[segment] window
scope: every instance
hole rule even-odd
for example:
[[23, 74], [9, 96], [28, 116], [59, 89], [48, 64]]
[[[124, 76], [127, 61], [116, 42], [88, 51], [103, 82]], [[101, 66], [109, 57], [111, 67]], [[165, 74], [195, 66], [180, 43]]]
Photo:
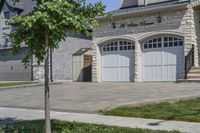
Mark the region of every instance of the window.
[[149, 48], [152, 48], [152, 44], [149, 44]]
[[4, 15], [5, 19], [10, 19], [11, 17], [10, 12], [8, 11], [3, 13], [5, 14]]
[[157, 48], [157, 44], [155, 42], [153, 45], [153, 48]]
[[[164, 37], [164, 48], [165, 47], [174, 47], [183, 46], [183, 39], [175, 37]], [[165, 45], [165, 44], [167, 44], [169, 45]]]
[[135, 49], [134, 44], [130, 42], [124, 41], [120, 41], [119, 48], [120, 46], [120, 51], [133, 50]]
[[153, 47], [153, 49], [157, 48], [161, 48], [162, 46], [162, 38], [160, 37], [156, 38], [154, 38], [145, 42], [143, 48], [146, 49], [152, 49]]
[[158, 43], [158, 48], [161, 48], [162, 47], [162, 43]]

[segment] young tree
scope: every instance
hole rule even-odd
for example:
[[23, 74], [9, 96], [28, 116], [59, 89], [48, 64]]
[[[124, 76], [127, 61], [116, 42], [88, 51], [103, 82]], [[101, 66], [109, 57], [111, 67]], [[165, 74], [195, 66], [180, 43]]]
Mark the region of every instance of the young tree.
[[[9, 23], [18, 27], [10, 34], [11, 41], [13, 46], [12, 53], [16, 54], [20, 48], [21, 44], [27, 45], [27, 52], [25, 57], [23, 60], [24, 65], [28, 66], [31, 60], [32, 56], [36, 57], [38, 65], [44, 61], [45, 77], [45, 133], [51, 133], [50, 116], [50, 102], [49, 98], [50, 94], [49, 89], [49, 49], [53, 50], [59, 47], [59, 42], [63, 40], [67, 37], [68, 33], [79, 33], [81, 32], [88, 36], [92, 33], [88, 30], [92, 27], [98, 25], [98, 21], [96, 20], [96, 16], [104, 15], [105, 6], [101, 2], [97, 2], [95, 5], [90, 4], [86, 4], [86, 0], [35, 0], [37, 7], [32, 10], [29, 14], [21, 16], [17, 16], [11, 19]], [[19, 2], [19, 0], [14, 1]]]

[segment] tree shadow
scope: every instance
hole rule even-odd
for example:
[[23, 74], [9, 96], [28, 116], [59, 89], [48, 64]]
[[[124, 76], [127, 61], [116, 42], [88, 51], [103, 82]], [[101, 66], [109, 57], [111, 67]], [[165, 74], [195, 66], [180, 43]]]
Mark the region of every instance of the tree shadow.
[[20, 120], [15, 117], [16, 118], [7, 117], [5, 118], [0, 118], [0, 126], [3, 125], [9, 125], [19, 122], [20, 121], [22, 120]]
[[166, 120], [162, 120], [164, 121], [152, 122], [154, 123], [148, 123], [149, 126], [158, 126], [162, 123], [166, 122]]

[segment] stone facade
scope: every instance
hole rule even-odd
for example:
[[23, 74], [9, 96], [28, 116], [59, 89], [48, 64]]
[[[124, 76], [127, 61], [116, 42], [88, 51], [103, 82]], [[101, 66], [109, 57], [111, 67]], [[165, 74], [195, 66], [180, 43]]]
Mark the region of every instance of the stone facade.
[[165, 35], [170, 35], [182, 37], [184, 38], [184, 54], [187, 55], [191, 48], [194, 43], [195, 49], [195, 56], [194, 63], [195, 61], [195, 66], [199, 66], [199, 53], [200, 49], [199, 40], [200, 36], [199, 25], [200, 27], [199, 20], [199, 11], [193, 7], [199, 5], [189, 2], [182, 2], [179, 4], [174, 4], [176, 5], [171, 4], [156, 6], [148, 6], [142, 9], [137, 7], [133, 8], [120, 10], [113, 13], [113, 19], [111, 20], [101, 17], [100, 16], [99, 20], [102, 24], [94, 29], [93, 40], [94, 43], [93, 48], [93, 82], [101, 82], [101, 57], [99, 49], [103, 43], [110, 40], [119, 39], [125, 39], [134, 41], [136, 49], [135, 50], [135, 82], [141, 82], [141, 45], [143, 41], [154, 36]]

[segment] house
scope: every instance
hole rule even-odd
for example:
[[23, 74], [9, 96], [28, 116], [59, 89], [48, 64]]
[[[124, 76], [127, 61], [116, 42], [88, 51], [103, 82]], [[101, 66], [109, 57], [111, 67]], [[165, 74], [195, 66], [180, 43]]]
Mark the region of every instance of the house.
[[[50, 79], [57, 80], [89, 81], [98, 82], [114, 81], [135, 82], [162, 81], [175, 81], [183, 79], [187, 79], [200, 80], [200, 22], [200, 0], [121, 0], [121, 5], [120, 9], [112, 12], [112, 19], [105, 16], [98, 16], [97, 18], [100, 22], [99, 26], [93, 28], [93, 38], [82, 35], [76, 35], [72, 34], [67, 37], [66, 40], [60, 43], [59, 48], [51, 52], [50, 57]], [[8, 52], [12, 46], [9, 41], [9, 38], [5, 38], [2, 33], [10, 33], [14, 27], [6, 25], [6, 20], [13, 16], [18, 15], [25, 14], [29, 12], [35, 7], [35, 3], [30, 4], [31, 0], [23, 0], [16, 5], [12, 4], [11, 0], [1, 0], [1, 29], [0, 42], [1, 46], [0, 53], [0, 80], [39, 80], [44, 79], [44, 64], [38, 65], [33, 57], [30, 67], [26, 69], [22, 66], [21, 62], [26, 52], [26, 45], [23, 45], [17, 56], [11, 56]]]
[[[23, 15], [29, 13], [37, 5], [31, 0], [20, 0], [20, 2], [16, 4], [13, 3], [12, 0], [0, 0], [1, 17], [0, 20], [0, 81], [22, 81], [39, 80], [44, 79], [44, 64], [37, 65], [35, 57], [30, 63], [30, 67], [25, 69], [22, 63], [22, 61], [25, 56], [27, 49], [27, 45], [22, 45], [18, 53], [14, 56], [10, 53], [12, 46], [9, 40], [10, 39], [3, 34], [9, 33], [15, 28], [5, 23], [12, 17], [18, 15]], [[82, 76], [85, 67], [83, 62], [85, 57], [81, 54], [88, 55], [85, 53], [91, 51], [92, 43], [92, 37], [87, 37], [82, 34], [78, 35], [70, 34], [66, 39], [59, 44], [59, 48], [53, 51], [52, 51], [50, 59], [51, 59], [50, 70], [52, 80], [68, 80], [81, 81], [85, 79], [81, 78], [81, 79], [76, 75]], [[84, 59], [79, 61], [75, 66], [81, 66], [79, 67], [74, 67], [77, 70], [73, 70], [73, 66], [74, 63], [73, 56], [79, 56]], [[84, 52], [78, 55], [73, 55], [81, 49], [88, 49]], [[91, 72], [91, 68], [86, 70]], [[73, 79], [73, 77], [73, 73], [77, 73], [75, 74]], [[89, 77], [90, 81], [91, 79], [90, 75]]]
[[27, 67], [29, 68], [25, 69], [22, 63], [21, 62], [25, 55], [27, 49], [23, 44], [22, 46], [18, 53], [14, 56], [11, 54], [10, 53], [10, 52], [12, 45], [10, 42], [9, 38], [5, 36], [5, 33], [10, 33], [13, 29], [14, 27], [7, 25], [7, 20], [8, 20], [12, 17], [21, 14], [25, 14], [32, 10], [34, 6], [34, 4], [30, 4], [30, 0], [28, 3], [28, 0], [22, 0], [24, 1], [19, 3], [15, 5], [14, 5], [11, 0], [0, 0], [1, 17], [0, 20], [0, 81], [22, 81], [30, 80], [32, 79], [31, 72], [32, 67]]
[[93, 82], [116, 81], [141, 82], [154, 81], [175, 81], [186, 78], [190, 79], [199, 80], [200, 78], [199, 68], [200, 60], [199, 56], [200, 50], [200, 0], [122, 0], [121, 9], [112, 12], [113, 15], [111, 19], [105, 16], [97, 17], [101, 24], [93, 29], [93, 55], [92, 78]]

